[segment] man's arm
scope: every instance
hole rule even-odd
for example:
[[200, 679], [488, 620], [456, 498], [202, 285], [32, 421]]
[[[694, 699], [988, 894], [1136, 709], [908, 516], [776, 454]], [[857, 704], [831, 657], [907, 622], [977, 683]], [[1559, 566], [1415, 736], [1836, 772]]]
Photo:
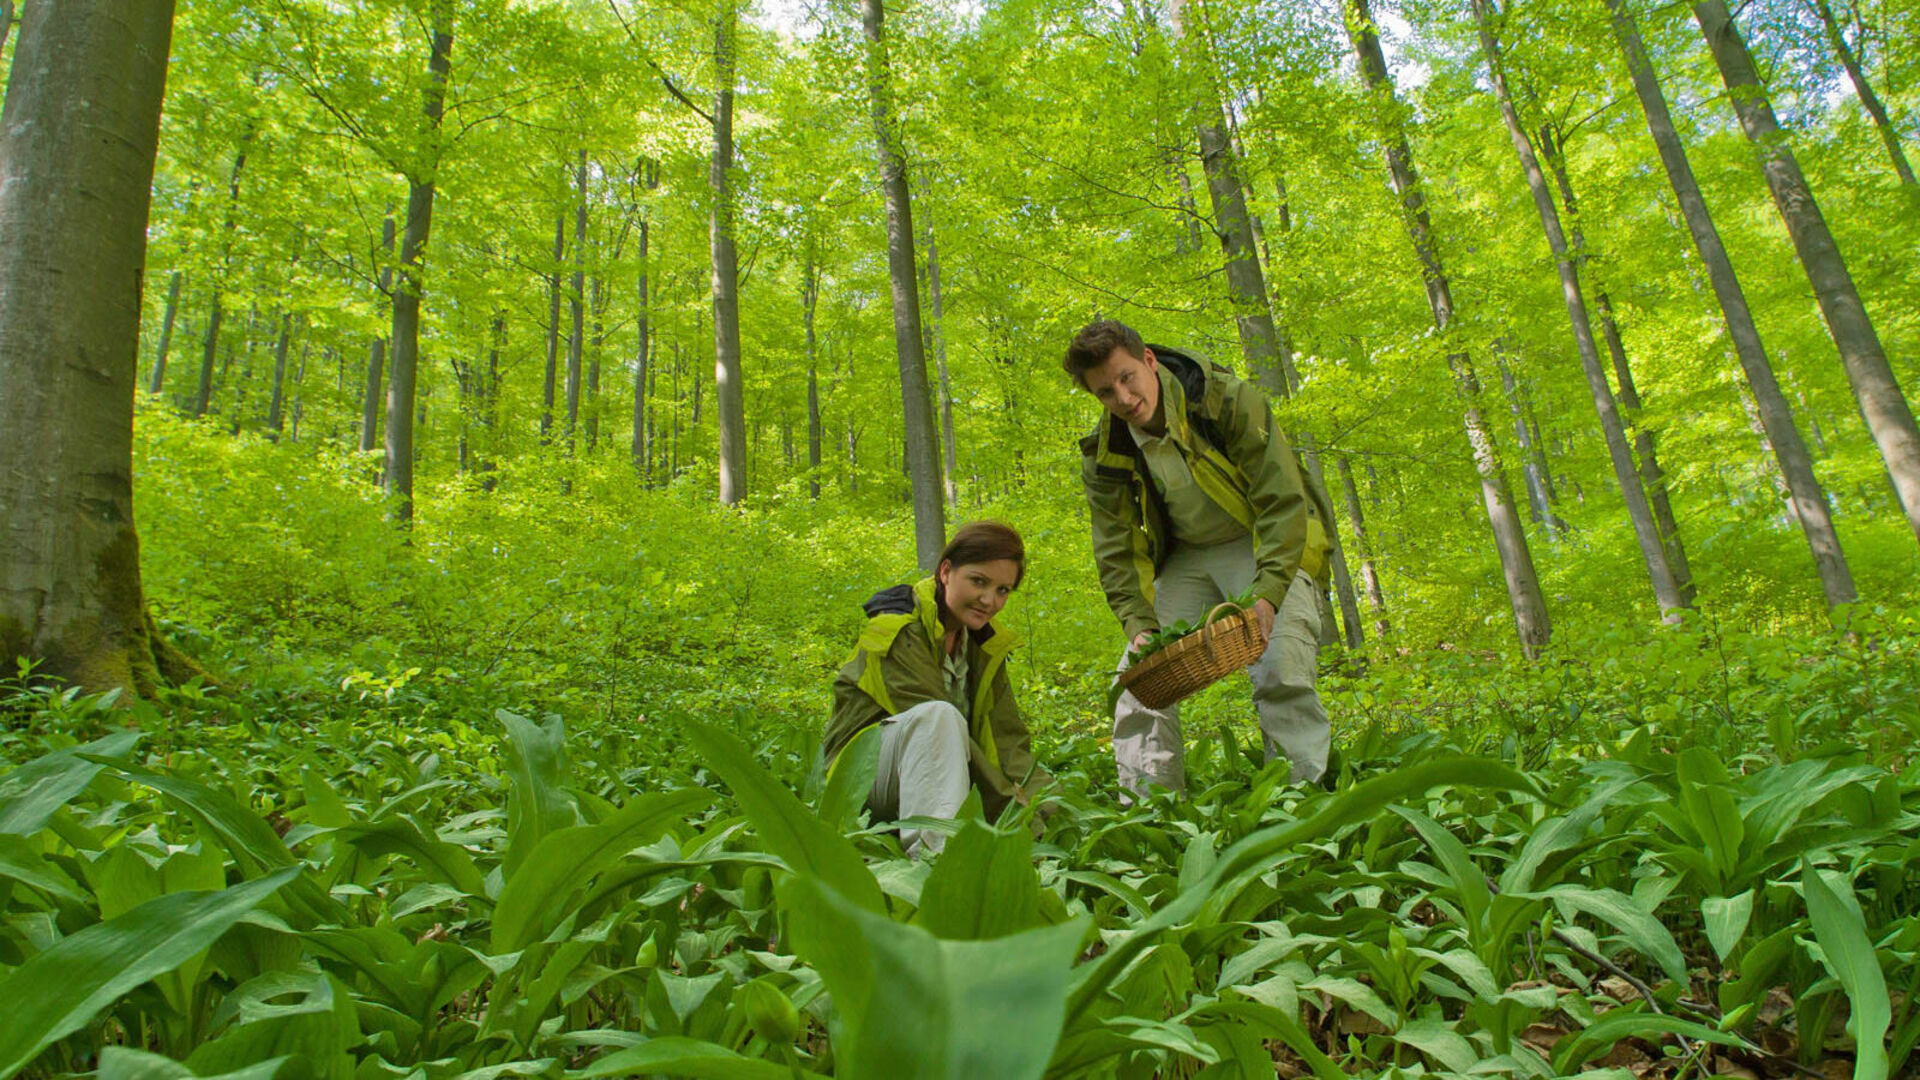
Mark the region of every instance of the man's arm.
[[1083, 482], [1088, 500], [1093, 550], [1100, 581], [1111, 609], [1122, 624], [1129, 641], [1160, 627], [1149, 596], [1153, 569], [1146, 557], [1137, 508], [1126, 480], [1099, 475], [1094, 457], [1083, 457]]
[[1252, 589], [1256, 598], [1267, 601], [1277, 612], [1302, 562], [1309, 534], [1306, 493], [1290, 444], [1276, 426], [1267, 397], [1250, 383], [1236, 381], [1230, 385], [1224, 437], [1229, 445], [1222, 448], [1247, 479], [1256, 537], [1256, 571]]

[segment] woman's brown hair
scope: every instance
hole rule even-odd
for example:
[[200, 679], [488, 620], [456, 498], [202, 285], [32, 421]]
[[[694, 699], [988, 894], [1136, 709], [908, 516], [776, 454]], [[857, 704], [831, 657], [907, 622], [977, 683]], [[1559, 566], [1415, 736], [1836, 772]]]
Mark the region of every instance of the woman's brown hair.
[[1017, 565], [1016, 586], [1024, 576], [1025, 562], [1024, 544], [1018, 532], [1011, 526], [1003, 522], [992, 520], [970, 522], [958, 529], [941, 553], [937, 563], [949, 563], [955, 567], [1004, 559], [1013, 561]]

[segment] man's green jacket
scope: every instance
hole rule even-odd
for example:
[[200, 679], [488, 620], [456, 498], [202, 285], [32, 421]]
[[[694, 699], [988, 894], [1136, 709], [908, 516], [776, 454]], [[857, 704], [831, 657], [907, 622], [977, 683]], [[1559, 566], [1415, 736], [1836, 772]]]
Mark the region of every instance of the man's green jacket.
[[[834, 680], [834, 711], [824, 734], [822, 749], [830, 762], [860, 730], [929, 700], [947, 700], [943, 651], [944, 630], [939, 620], [934, 578], [928, 577], [912, 586], [900, 585], [877, 593], [863, 606], [870, 618], [851, 655]], [[1030, 792], [1044, 772], [1035, 768], [1028, 731], [1014, 698], [1006, 667], [1007, 656], [1019, 642], [1014, 632], [993, 624], [968, 635], [969, 766], [973, 783], [982, 791], [983, 806], [990, 818], [996, 816], [1023, 783]]]
[[[1266, 598], [1278, 610], [1296, 573], [1303, 568], [1318, 581], [1326, 576], [1331, 510], [1320, 492], [1308, 493], [1295, 452], [1275, 424], [1266, 395], [1218, 365], [1208, 365], [1174, 350], [1149, 345], [1156, 356], [1167, 432], [1186, 450], [1195, 481], [1206, 494], [1252, 534], [1255, 556], [1254, 598]], [[1175, 538], [1168, 512], [1127, 423], [1104, 411], [1095, 430], [1081, 441], [1084, 483], [1090, 510], [1093, 548], [1103, 591], [1129, 639], [1160, 627], [1154, 608], [1154, 580]]]

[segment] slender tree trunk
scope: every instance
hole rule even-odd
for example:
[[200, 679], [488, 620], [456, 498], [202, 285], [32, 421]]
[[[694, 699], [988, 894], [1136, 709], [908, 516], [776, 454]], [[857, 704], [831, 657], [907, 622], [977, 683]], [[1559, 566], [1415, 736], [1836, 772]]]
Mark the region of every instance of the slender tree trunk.
[[1186, 228], [1184, 236], [1176, 239], [1175, 255], [1201, 251], [1204, 245], [1202, 230], [1202, 219], [1198, 211], [1191, 178], [1179, 155], [1170, 156], [1168, 167], [1178, 186], [1177, 202], [1183, 216]]
[[570, 327], [567, 350], [566, 419], [565, 434], [569, 452], [574, 451], [581, 395], [585, 312], [585, 268], [584, 264], [587, 217], [586, 195], [587, 153], [584, 148], [579, 152], [576, 170], [576, 198], [574, 212], [573, 272], [568, 297], [570, 317]]
[[[1364, 645], [1364, 635], [1357, 600], [1336, 521], [1328, 520], [1327, 525], [1333, 582], [1341, 613], [1341, 622], [1347, 647], [1356, 650]], [[1321, 455], [1309, 443], [1302, 456], [1309, 479], [1319, 491], [1326, 492], [1326, 484]]]
[[943, 327], [943, 292], [932, 213], [930, 187], [923, 172], [921, 182], [927, 223], [926, 227], [928, 294], [931, 307], [931, 336], [937, 371], [941, 437], [943, 453], [943, 488], [946, 505], [950, 508], [957, 504], [957, 474], [952, 392], [949, 374], [947, 348]]
[[[1656, 432], [1642, 422], [1642, 405], [1608, 291], [1601, 286], [1593, 290], [1603, 339], [1606, 343], [1619, 389], [1619, 400], [1628, 429], [1633, 436], [1640, 472], [1668, 558], [1668, 563], [1687, 606], [1693, 605], [1697, 590], [1672, 505], [1665, 472], [1657, 459]], [[1542, 146], [1552, 167], [1569, 218], [1572, 248], [1579, 253], [1575, 264], [1584, 266], [1590, 257], [1580, 225], [1576, 201], [1564, 159], [1552, 123], [1541, 128]]]
[[808, 237], [803, 275], [803, 317], [807, 370], [808, 458], [810, 497], [817, 501], [820, 495], [819, 471], [822, 465], [823, 433], [818, 380], [818, 353], [816, 329], [816, 315], [819, 281], [819, 270], [814, 242]]
[[867, 40], [866, 71], [882, 186], [885, 196], [892, 303], [902, 399], [906, 463], [911, 479], [917, 554], [921, 569], [931, 571], [945, 542], [944, 500], [921, 334], [918, 291], [916, 286], [911, 209], [906, 168], [894, 131], [890, 63], [884, 30], [883, 0], [862, 0], [863, 23]]
[[26, 656], [39, 662], [36, 673], [96, 691], [119, 688], [147, 695], [165, 678], [183, 677], [192, 665], [155, 635], [143, 595], [132, 491], [132, 433], [149, 205], [173, 17], [172, 0], [130, 6], [38, 0], [26, 5], [0, 118], [0, 508], [0, 657]]
[[1920, 540], [1920, 430], [1834, 238], [1793, 153], [1789, 136], [1781, 129], [1745, 45], [1722, 0], [1696, 0], [1691, 6], [1730, 94], [1743, 129], [1760, 154], [1765, 177], [1845, 367], [1862, 414], [1882, 456], [1888, 474], [1916, 538]]
[[213, 386], [215, 365], [218, 355], [218, 344], [224, 310], [217, 284], [212, 295], [208, 320], [203, 337], [202, 361], [198, 382], [193, 413], [196, 418], [204, 416], [210, 405]]
[[1359, 561], [1362, 583], [1374, 621], [1376, 636], [1384, 640], [1390, 634], [1390, 622], [1387, 615], [1384, 594], [1367, 529], [1364, 511], [1348, 458], [1344, 454], [1336, 457], [1336, 464], [1341, 476], [1349, 519], [1354, 533], [1355, 551]]
[[[637, 475], [643, 484], [650, 484], [650, 454], [649, 367], [652, 325], [650, 281], [650, 220], [648, 211], [642, 208], [638, 220], [637, 253], [638, 268], [637, 275], [636, 349], [631, 459]], [[650, 163], [643, 163], [641, 168], [651, 182]], [[650, 182], [646, 184], [650, 191], [654, 183]]]
[[603, 278], [595, 277], [590, 284], [590, 331], [587, 347], [586, 397], [586, 442], [589, 456], [596, 451], [599, 432], [600, 408], [601, 349], [604, 343], [604, 317], [606, 298]]
[[[359, 448], [364, 453], [384, 445], [379, 435], [380, 421], [384, 403], [384, 374], [386, 338], [376, 334], [370, 342], [364, 393]], [[382, 251], [386, 254], [379, 276], [379, 288], [382, 296], [392, 302], [392, 270], [391, 259], [396, 237], [396, 225], [390, 207], [382, 226]]]
[[451, 63], [453, 0], [434, 0], [431, 9], [432, 18], [428, 81], [423, 91], [424, 143], [413, 175], [409, 175], [409, 198], [393, 296], [392, 360], [387, 409], [386, 460], [386, 491], [395, 521], [410, 526], [413, 517], [414, 415], [417, 371], [422, 266], [430, 231], [437, 171], [440, 163], [440, 126]]
[[1862, 69], [1857, 55], [1847, 41], [1828, 0], [1812, 0], [1827, 35], [1850, 80], [1863, 107], [1870, 117], [1883, 143], [1901, 184], [1911, 197], [1920, 198], [1920, 187], [1884, 105]]
[[283, 310], [281, 324], [274, 351], [274, 370], [268, 418], [269, 437], [276, 441], [283, 430], [286, 368], [292, 328], [292, 312]]
[[303, 339], [300, 358], [295, 377], [290, 412], [289, 441], [298, 443], [303, 410], [303, 386], [312, 344], [309, 333]]
[[1623, 500], [1647, 569], [1658, 608], [1663, 613], [1689, 606], [1670, 567], [1662, 537], [1638, 475], [1622, 421], [1600, 357], [1579, 278], [1579, 270], [1569, 252], [1565, 234], [1543, 170], [1510, 95], [1489, 0], [1471, 0], [1494, 91], [1554, 259], [1577, 350]]
[[[1551, 624], [1522, 525], [1492, 431], [1482, 413], [1480, 385], [1467, 352], [1455, 350], [1447, 358], [1463, 401], [1463, 420], [1480, 480], [1482, 499], [1502, 565], [1520, 643], [1527, 656], [1534, 657], [1551, 639]], [[1403, 223], [1422, 266], [1427, 295], [1437, 330], [1445, 336], [1453, 318], [1453, 299], [1432, 235], [1432, 227], [1407, 140], [1398, 120], [1400, 110], [1366, 0], [1346, 0], [1348, 29], [1363, 77], [1374, 100], [1393, 186], [1402, 203]]]
[[[167, 360], [173, 335], [182, 288], [183, 272], [176, 269], [170, 275], [161, 331], [152, 368], [148, 393], [157, 396], [163, 392]], [[0, 47], [3, 47], [4, 38], [0, 38]]]
[[735, 238], [735, 197], [731, 174], [734, 156], [733, 115], [735, 80], [735, 36], [738, 12], [734, 0], [721, 0], [721, 11], [715, 22], [715, 67], [717, 82], [713, 115], [713, 144], [709, 179], [713, 202], [710, 225], [719, 462], [719, 502], [733, 506], [744, 499], [748, 489], [744, 411], [744, 392], [738, 310], [738, 259]]
[[1496, 366], [1513, 415], [1517, 443], [1523, 463], [1523, 474], [1529, 497], [1531, 519], [1543, 528], [1551, 540], [1566, 531], [1565, 524], [1556, 513], [1548, 497], [1542, 469], [1536, 461], [1536, 443], [1529, 428], [1518, 384], [1509, 364], [1497, 354], [1501, 346], [1496, 342]]
[[553, 249], [552, 271], [549, 277], [549, 305], [543, 386], [543, 408], [540, 431], [543, 444], [551, 443], [558, 371], [562, 282], [561, 270], [565, 256], [567, 213], [562, 209], [557, 215]]
[[1816, 477], [1790, 407], [1780, 389], [1734, 268], [1717, 232], [1673, 123], [1661, 88], [1649, 62], [1636, 25], [1623, 0], [1606, 0], [1615, 37], [1623, 52], [1650, 131], [1722, 312], [1737, 356], [1753, 394], [1763, 428], [1791, 495], [1793, 512], [1805, 533], [1829, 608], [1853, 601], [1858, 596], [1832, 520], [1827, 496]]

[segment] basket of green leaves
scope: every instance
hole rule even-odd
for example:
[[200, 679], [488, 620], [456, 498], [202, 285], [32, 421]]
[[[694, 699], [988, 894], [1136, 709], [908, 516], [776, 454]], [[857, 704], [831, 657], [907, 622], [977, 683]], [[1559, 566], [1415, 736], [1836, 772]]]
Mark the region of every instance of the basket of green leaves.
[[1159, 629], [1129, 655], [1129, 665], [1117, 676], [1115, 695], [1128, 690], [1148, 708], [1165, 708], [1193, 694], [1233, 672], [1252, 664], [1264, 651], [1267, 641], [1252, 610], [1251, 594], [1215, 606], [1197, 626], [1183, 621]]

